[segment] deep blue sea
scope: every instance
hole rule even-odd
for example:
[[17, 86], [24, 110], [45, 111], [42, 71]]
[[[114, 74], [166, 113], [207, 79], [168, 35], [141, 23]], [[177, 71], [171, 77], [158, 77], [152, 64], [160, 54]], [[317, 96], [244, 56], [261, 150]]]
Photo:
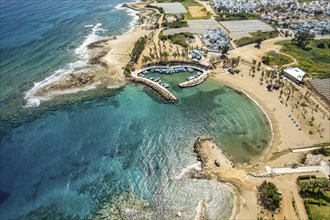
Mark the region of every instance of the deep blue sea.
[[200, 200], [204, 199], [207, 205], [207, 213], [210, 219], [226, 219], [231, 215], [233, 204], [233, 190], [224, 184], [201, 180], [175, 180], [183, 168], [196, 163], [196, 156], [193, 152], [193, 145], [198, 136], [214, 137], [217, 144], [230, 154], [236, 162], [246, 162], [263, 151], [267, 145], [270, 137], [269, 124], [259, 108], [245, 96], [219, 83], [209, 80], [197, 87], [182, 90], [175, 85], [184, 80], [188, 73], [181, 73], [174, 76], [161, 76], [163, 81], [171, 84], [171, 90], [180, 100], [174, 104], [166, 104], [151, 91], [139, 85], [130, 84], [115, 93], [101, 89], [56, 99], [43, 103], [37, 107], [27, 107], [26, 93], [38, 83], [53, 75], [70, 73], [86, 64], [86, 45], [101, 38], [121, 34], [130, 30], [134, 24], [134, 12], [118, 7], [130, 0], [0, 0], [0, 135], [0, 219], [13, 219], [25, 217], [27, 219], [65, 219], [95, 217], [105, 214], [122, 219], [173, 219], [180, 211], [182, 219], [193, 219], [196, 213], [196, 208]]

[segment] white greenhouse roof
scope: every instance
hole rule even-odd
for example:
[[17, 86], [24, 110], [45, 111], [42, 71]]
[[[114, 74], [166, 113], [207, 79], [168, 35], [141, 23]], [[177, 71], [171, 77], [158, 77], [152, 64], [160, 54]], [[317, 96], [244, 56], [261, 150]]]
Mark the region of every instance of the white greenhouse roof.
[[155, 4], [150, 4], [157, 7], [163, 8], [166, 14], [176, 14], [187, 13], [187, 11], [184, 6], [180, 3], [153, 3]]

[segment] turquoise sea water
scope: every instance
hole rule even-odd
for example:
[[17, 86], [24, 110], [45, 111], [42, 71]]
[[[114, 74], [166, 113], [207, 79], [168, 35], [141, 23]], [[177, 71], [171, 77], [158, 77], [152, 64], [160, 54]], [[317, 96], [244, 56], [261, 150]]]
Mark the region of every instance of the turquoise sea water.
[[[198, 136], [214, 137], [217, 144], [230, 154], [236, 162], [245, 162], [262, 151], [266, 147], [269, 140], [269, 125], [259, 108], [245, 96], [229, 88], [210, 80], [197, 87], [185, 89], [181, 89], [175, 85], [183, 80], [188, 74], [182, 73], [171, 76], [162, 76], [164, 81], [171, 84], [170, 90], [180, 99], [176, 104], [166, 104], [151, 91], [140, 85], [130, 84], [115, 94], [111, 94], [103, 89], [71, 96], [72, 100], [59, 98], [43, 104], [36, 108], [26, 108], [25, 92], [32, 88], [35, 82], [40, 82], [52, 74], [70, 71], [75, 68], [84, 68], [84, 46], [87, 41], [128, 31], [133, 18], [127, 10], [118, 9], [117, 5], [124, 2], [120, 0], [64, 1], [37, 0], [31, 1], [1, 1], [1, 54], [1, 91], [0, 188], [1, 192], [0, 219], [18, 218], [27, 214], [41, 218], [51, 219], [57, 216], [61, 219], [74, 217], [83, 218], [95, 214], [104, 203], [120, 206], [126, 216], [141, 218], [149, 216], [153, 219], [172, 219], [178, 212], [182, 212], [182, 219], [193, 219], [199, 201], [204, 198], [208, 207], [207, 212], [211, 219], [225, 219], [230, 216], [233, 203], [233, 191], [225, 185], [202, 180], [176, 180], [175, 178], [184, 167], [196, 163], [196, 156], [193, 152], [192, 146]], [[139, 202], [145, 204], [142, 209]]]

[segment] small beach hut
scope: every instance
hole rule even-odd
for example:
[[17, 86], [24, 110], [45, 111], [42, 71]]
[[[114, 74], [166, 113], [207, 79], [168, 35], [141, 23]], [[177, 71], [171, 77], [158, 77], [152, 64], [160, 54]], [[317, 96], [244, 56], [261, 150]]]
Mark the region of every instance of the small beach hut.
[[304, 76], [307, 74], [299, 68], [295, 67], [296, 68], [291, 68], [283, 70], [284, 72], [284, 74], [283, 75], [290, 80], [298, 84], [301, 84]]

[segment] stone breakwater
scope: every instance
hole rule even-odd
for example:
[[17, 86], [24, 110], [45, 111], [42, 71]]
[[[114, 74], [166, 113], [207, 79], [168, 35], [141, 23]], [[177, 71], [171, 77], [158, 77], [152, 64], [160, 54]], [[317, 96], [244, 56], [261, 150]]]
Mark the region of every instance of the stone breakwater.
[[152, 89], [158, 94], [165, 100], [168, 102], [173, 102], [177, 101], [177, 98], [169, 91], [168, 90], [157, 83], [151, 80], [140, 77], [132, 76], [129, 80], [136, 83], [140, 83], [145, 85]]
[[204, 71], [203, 74], [196, 78], [185, 82], [179, 84], [179, 87], [183, 88], [188, 87], [192, 87], [200, 84], [205, 81], [205, 80], [208, 76], [208, 72], [206, 71]]

